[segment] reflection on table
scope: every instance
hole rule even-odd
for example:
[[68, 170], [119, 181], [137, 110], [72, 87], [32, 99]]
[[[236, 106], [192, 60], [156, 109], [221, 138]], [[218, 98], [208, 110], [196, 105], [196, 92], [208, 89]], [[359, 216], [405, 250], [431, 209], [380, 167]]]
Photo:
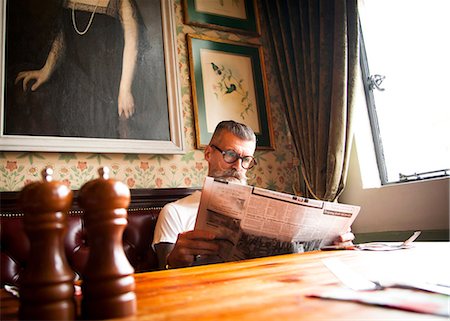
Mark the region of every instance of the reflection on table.
[[[446, 242], [416, 242], [412, 249], [385, 252], [365, 251], [318, 251], [301, 254], [284, 255], [251, 260], [137, 274], [135, 275], [138, 304], [138, 315], [125, 320], [314, 320], [448, 320], [447, 317], [344, 301], [331, 300], [309, 297], [310, 293], [330, 287], [342, 287], [337, 279], [325, 266], [322, 261], [325, 258], [336, 257], [353, 270], [369, 278], [385, 277], [436, 280], [448, 280], [450, 243]], [[2, 289], [1, 294], [1, 320], [17, 319], [18, 300]], [[418, 291], [404, 290], [406, 299], [410, 293]], [[450, 307], [450, 296], [444, 298]]]

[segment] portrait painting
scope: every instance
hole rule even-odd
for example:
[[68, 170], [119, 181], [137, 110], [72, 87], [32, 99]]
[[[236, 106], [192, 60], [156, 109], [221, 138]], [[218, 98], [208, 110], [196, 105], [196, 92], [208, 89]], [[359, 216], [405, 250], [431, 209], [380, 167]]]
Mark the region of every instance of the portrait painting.
[[[181, 122], [176, 61], [172, 1], [150, 0], [7, 0], [3, 9], [4, 29], [4, 64], [3, 71], [4, 93], [2, 107], [2, 145], [14, 150], [9, 140], [19, 142], [17, 147], [26, 150], [49, 150], [86, 151], [85, 146], [90, 146], [90, 151], [133, 152], [178, 152], [182, 149], [181, 134]], [[44, 141], [51, 142], [45, 148]]]

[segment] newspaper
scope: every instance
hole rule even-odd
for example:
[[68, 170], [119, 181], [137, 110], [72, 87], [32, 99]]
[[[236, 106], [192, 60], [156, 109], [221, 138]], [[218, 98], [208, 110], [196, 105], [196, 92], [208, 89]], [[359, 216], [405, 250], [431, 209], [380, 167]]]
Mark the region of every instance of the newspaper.
[[212, 231], [217, 234], [216, 239], [220, 244], [219, 259], [223, 261], [231, 261], [282, 254], [308, 251], [332, 244], [337, 237], [347, 231], [359, 212], [360, 207], [351, 205], [315, 200], [246, 185], [226, 182], [207, 177], [203, 187], [195, 228]]

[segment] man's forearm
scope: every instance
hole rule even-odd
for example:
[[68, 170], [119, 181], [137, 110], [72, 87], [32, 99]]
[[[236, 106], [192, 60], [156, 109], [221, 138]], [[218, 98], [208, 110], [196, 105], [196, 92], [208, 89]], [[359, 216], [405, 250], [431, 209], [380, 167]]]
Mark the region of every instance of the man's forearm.
[[158, 260], [158, 265], [160, 269], [165, 269], [165, 268], [167, 264], [167, 257], [171, 252], [174, 247], [174, 243], [162, 242], [154, 245]]

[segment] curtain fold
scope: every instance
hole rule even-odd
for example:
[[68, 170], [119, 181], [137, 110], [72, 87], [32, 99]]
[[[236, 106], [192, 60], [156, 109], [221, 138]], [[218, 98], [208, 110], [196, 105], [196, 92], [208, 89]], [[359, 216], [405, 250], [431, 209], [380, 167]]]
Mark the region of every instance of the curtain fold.
[[345, 187], [352, 135], [351, 122], [353, 112], [355, 81], [358, 71], [358, 23], [357, 0], [260, 0], [263, 17], [266, 23], [271, 45], [274, 68], [277, 73], [286, 116], [296, 150], [300, 159], [301, 173], [308, 189], [302, 191], [302, 195], [329, 201], [335, 201]]

